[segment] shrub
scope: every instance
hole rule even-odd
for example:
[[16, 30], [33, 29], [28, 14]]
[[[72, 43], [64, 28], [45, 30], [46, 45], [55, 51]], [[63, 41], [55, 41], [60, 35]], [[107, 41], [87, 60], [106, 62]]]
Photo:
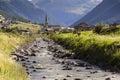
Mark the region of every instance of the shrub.
[[99, 34], [99, 32], [100, 34], [102, 30], [105, 25], [101, 23], [102, 24], [99, 24], [95, 27], [94, 32]]

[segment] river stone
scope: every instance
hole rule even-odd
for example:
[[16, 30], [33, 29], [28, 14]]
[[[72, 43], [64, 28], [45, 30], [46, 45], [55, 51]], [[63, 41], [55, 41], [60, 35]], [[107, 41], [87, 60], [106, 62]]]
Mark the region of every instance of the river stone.
[[21, 61], [25, 61], [24, 57], [23, 59], [22, 57]]
[[72, 77], [72, 75], [68, 75], [65, 77]]
[[81, 80], [83, 79], [77, 78], [73, 79], [76, 80]]
[[41, 77], [44, 78], [46, 78], [46, 76]]
[[72, 70], [72, 67], [70, 66], [64, 66], [63, 70]]
[[86, 69], [93, 69], [93, 67], [89, 66], [87, 66]]
[[35, 68], [33, 71], [34, 72], [36, 72]]
[[109, 78], [104, 79], [107, 80], [111, 80], [111, 78], [107, 77]]
[[36, 56], [36, 54], [34, 53], [32, 53], [31, 56]]
[[12, 58], [11, 56], [12, 60], [19, 61], [19, 59], [16, 55], [12, 55]]
[[93, 74], [98, 73], [98, 71], [92, 71], [89, 73]]
[[33, 63], [38, 63], [35, 61], [33, 61]]

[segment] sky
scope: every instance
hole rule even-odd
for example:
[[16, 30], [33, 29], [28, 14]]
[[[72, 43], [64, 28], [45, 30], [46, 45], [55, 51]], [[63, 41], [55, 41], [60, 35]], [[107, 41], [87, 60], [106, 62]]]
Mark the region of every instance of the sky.
[[101, 0], [32, 0], [32, 2], [37, 4], [37, 7], [39, 7], [43, 9], [49, 14], [55, 17], [58, 21], [63, 23], [64, 24], [70, 25], [71, 24], [84, 16], [94, 8], [101, 2], [103, 1]]

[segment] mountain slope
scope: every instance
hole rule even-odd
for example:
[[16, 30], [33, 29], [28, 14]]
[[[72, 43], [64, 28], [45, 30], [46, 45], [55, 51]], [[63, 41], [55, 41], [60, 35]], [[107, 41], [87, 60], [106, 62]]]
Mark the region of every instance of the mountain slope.
[[28, 20], [24, 18], [17, 16], [15, 16], [11, 14], [5, 12], [1, 10], [0, 11], [0, 15], [4, 16], [6, 19], [11, 18], [13, 21], [16, 20], [24, 22], [28, 22]]
[[93, 9], [96, 5], [100, 3], [102, 0], [32, 0], [33, 3], [39, 8], [39, 7], [43, 9], [48, 13], [55, 17], [59, 22], [61, 22], [66, 25], [69, 25], [77, 20]]
[[81, 19], [77, 21], [77, 22], [72, 25], [73, 26], [78, 24], [82, 22], [85, 22], [89, 24], [96, 24], [101, 22], [104, 23], [111, 24], [109, 23], [114, 23], [115, 22], [120, 23], [120, 0], [105, 0], [95, 8], [89, 13]]
[[30, 20], [33, 22], [42, 23], [44, 22], [44, 17], [45, 19], [46, 12], [42, 10], [37, 8], [31, 3], [27, 0], [0, 0], [0, 9], [9, 13], [13, 14], [17, 16], [21, 16]]

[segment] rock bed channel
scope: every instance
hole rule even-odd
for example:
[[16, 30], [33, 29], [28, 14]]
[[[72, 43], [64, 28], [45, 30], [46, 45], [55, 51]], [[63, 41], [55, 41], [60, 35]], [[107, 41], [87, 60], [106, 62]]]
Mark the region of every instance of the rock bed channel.
[[12, 54], [12, 58], [19, 62], [26, 70], [26, 71], [28, 74], [30, 79], [33, 80], [120, 80], [120, 74], [118, 74], [114, 72], [105, 71], [96, 66], [90, 64], [81, 60], [73, 59], [69, 59], [66, 57], [65, 56], [66, 53], [68, 53], [70, 52], [64, 49], [59, 45], [57, 45], [52, 41], [48, 40], [50, 39], [41, 38], [37, 38], [34, 42], [30, 43], [23, 47], [22, 47]]

